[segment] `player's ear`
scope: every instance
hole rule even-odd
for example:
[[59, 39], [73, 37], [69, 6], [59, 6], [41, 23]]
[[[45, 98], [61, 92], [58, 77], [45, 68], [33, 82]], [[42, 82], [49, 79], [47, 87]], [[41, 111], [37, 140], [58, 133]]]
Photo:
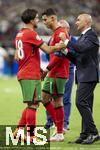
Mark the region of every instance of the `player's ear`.
[[29, 21], [31, 22], [29, 23], [32, 23], [33, 25], [34, 21], [33, 19]]
[[53, 22], [55, 20], [55, 16], [53, 15], [51, 17]]
[[52, 20], [54, 20], [54, 16], [51, 16]]

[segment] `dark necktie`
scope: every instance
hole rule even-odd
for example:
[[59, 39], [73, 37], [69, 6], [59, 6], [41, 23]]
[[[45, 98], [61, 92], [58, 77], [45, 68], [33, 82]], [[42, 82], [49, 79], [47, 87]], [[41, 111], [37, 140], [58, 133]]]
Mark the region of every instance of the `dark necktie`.
[[81, 38], [82, 38], [83, 34], [82, 33], [78, 39], [79, 42]]

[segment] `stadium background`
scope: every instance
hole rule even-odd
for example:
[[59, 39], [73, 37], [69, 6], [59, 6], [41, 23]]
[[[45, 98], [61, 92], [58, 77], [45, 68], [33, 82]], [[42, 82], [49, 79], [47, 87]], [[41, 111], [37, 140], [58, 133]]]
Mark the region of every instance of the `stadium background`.
[[[17, 70], [17, 65], [15, 61], [13, 59], [15, 49], [14, 48], [14, 40], [15, 36], [18, 31], [22, 26], [23, 25], [20, 18], [20, 14], [23, 13], [21, 12], [27, 8], [34, 8], [38, 10], [40, 15], [44, 8], [46, 8], [51, 7], [55, 9], [58, 15], [58, 19], [66, 19], [69, 23], [71, 27], [71, 34], [75, 36], [79, 36], [75, 28], [75, 27], [74, 23], [76, 18], [79, 13], [83, 13], [83, 12], [92, 14], [93, 20], [93, 25], [99, 36], [100, 34], [100, 0], [26, 0], [22, 1], [18, 0], [0, 0], [0, 45], [7, 53], [7, 58], [3, 60], [3, 55], [0, 51], [0, 76], [4, 75], [7, 75], [12, 76], [16, 74]], [[51, 31], [46, 28], [40, 20], [37, 31], [38, 31], [39, 35], [43, 36], [43, 38], [44, 40], [48, 38], [44, 36], [49, 36], [51, 33]], [[42, 57], [41, 57], [43, 68], [47, 62], [45, 55], [42, 52]], [[1, 47], [0, 50], [1, 51], [2, 51]]]
[[[80, 35], [76, 32], [76, 30], [74, 24], [76, 18], [79, 13], [89, 13], [93, 16], [93, 20], [94, 24], [93, 25], [96, 30], [98, 34], [99, 37], [100, 35], [100, 0], [23, 0], [25, 1], [17, 0], [0, 0], [0, 125], [8, 125], [12, 124], [12, 125], [16, 124], [23, 109], [22, 96], [21, 92], [20, 87], [15, 77], [17, 69], [17, 64], [14, 60], [13, 58], [15, 50], [14, 45], [14, 40], [15, 36], [18, 31], [22, 26], [22, 25], [20, 18], [20, 13], [28, 7], [37, 9], [39, 11], [40, 15], [44, 8], [46, 8], [50, 7], [55, 8], [58, 14], [58, 19], [62, 18], [67, 20], [70, 24], [71, 28], [71, 34], [77, 37]], [[80, 131], [80, 119], [81, 119], [77, 110], [75, 106], [75, 92], [76, 88], [75, 84], [73, 88], [72, 99], [72, 110], [70, 124], [70, 130], [66, 133], [65, 138], [65, 142], [59, 143], [52, 143], [50, 147], [52, 148], [50, 149], [67, 150], [65, 149], [72, 150], [100, 150], [100, 142], [98, 142], [92, 145], [87, 146], [67, 144], [69, 143], [67, 142], [72, 140], [78, 136]], [[100, 111], [100, 84], [98, 84], [95, 91], [95, 100], [94, 115], [95, 121], [100, 132], [100, 119], [99, 115]], [[44, 40], [48, 40], [47, 39], [51, 33], [51, 31], [49, 30], [40, 22], [37, 30]], [[37, 114], [37, 123], [41, 125], [45, 124], [45, 111], [43, 107], [44, 106], [40, 106], [38, 111]], [[42, 64], [44, 68], [47, 63], [47, 60], [44, 54], [45, 53], [41, 53]], [[3, 57], [3, 55], [6, 51], [6, 57]], [[0, 145], [0, 149], [4, 149], [5, 148]], [[9, 78], [5, 78], [6, 75]], [[1, 49], [4, 48], [3, 50]]]

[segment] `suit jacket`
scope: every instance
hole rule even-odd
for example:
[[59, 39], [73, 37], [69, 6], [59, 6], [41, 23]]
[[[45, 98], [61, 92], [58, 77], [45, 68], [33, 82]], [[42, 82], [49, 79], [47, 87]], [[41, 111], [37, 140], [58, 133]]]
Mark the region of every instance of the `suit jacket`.
[[99, 80], [99, 65], [98, 58], [99, 46], [99, 42], [96, 32], [92, 29], [89, 30], [80, 38], [79, 39], [77, 42], [78, 43], [74, 43], [70, 41], [68, 43], [67, 48], [72, 49], [70, 48], [74, 48], [75, 50], [75, 52], [69, 51], [66, 57], [72, 61], [72, 62], [76, 64], [76, 82], [98, 82]]

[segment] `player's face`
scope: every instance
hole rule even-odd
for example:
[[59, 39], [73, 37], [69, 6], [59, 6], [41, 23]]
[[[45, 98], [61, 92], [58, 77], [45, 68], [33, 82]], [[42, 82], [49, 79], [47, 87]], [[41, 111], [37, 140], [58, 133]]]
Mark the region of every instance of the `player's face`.
[[37, 28], [37, 25], [39, 21], [39, 18], [38, 14], [37, 14], [34, 20], [34, 25], [33, 23], [34, 28]]
[[78, 17], [75, 24], [76, 24], [77, 28], [77, 30], [81, 31], [81, 33], [84, 29], [86, 25], [86, 21], [84, 16], [81, 15], [79, 16]]
[[48, 16], [44, 15], [45, 16], [42, 16], [43, 23], [48, 27], [46, 28], [51, 28], [52, 26], [52, 16]]

